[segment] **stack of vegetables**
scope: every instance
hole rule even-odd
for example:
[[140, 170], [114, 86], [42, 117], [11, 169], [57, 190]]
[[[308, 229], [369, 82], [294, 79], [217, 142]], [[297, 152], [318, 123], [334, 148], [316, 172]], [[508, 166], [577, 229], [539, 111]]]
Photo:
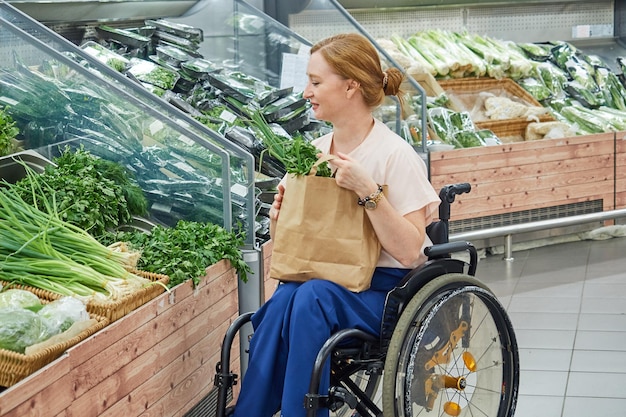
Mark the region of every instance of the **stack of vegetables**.
[[[541, 43], [516, 43], [466, 32], [455, 32], [436, 29], [420, 31], [408, 37], [394, 36], [390, 39], [379, 42], [393, 56], [398, 57], [409, 73], [429, 73], [439, 79], [473, 77], [511, 78], [523, 87], [538, 101], [548, 108], [558, 121], [569, 126], [568, 132], [575, 134], [588, 134], [626, 130], [626, 89], [623, 83], [624, 67], [621, 74], [614, 73], [609, 65], [596, 56], [586, 54], [569, 43], [561, 41]], [[617, 64], [621, 65], [620, 57]]]

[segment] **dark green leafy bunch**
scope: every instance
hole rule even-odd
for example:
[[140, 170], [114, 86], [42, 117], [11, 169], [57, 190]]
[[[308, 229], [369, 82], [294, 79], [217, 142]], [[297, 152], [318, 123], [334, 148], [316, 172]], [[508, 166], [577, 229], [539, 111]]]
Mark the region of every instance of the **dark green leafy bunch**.
[[214, 224], [179, 220], [175, 227], [156, 226], [148, 234], [140, 231], [123, 231], [107, 234], [105, 245], [118, 241], [127, 242], [132, 249], [142, 251], [136, 268], [150, 272], [168, 275], [170, 279], [168, 286], [172, 287], [190, 279], [197, 285], [202, 277], [206, 274], [205, 269], [223, 259], [229, 260], [244, 282], [247, 281], [247, 274], [250, 270], [248, 265], [244, 262], [241, 250], [243, 243], [243, 237]]
[[56, 164], [46, 166], [45, 171], [39, 175], [29, 175], [15, 184], [16, 190], [25, 201], [38, 207], [45, 207], [46, 203], [51, 205], [61, 219], [87, 231], [93, 236], [101, 236], [106, 230], [129, 222], [134, 214], [141, 215], [147, 211], [147, 201], [142, 191], [123, 167], [116, 163], [98, 158], [82, 148], [72, 151], [67, 147], [61, 155], [52, 161]]
[[0, 106], [0, 156], [4, 156], [14, 152], [14, 146], [12, 140], [19, 134], [19, 130], [17, 127], [15, 122], [11, 116]]
[[[266, 148], [268, 153], [284, 165], [286, 172], [297, 175], [307, 175], [318, 159], [317, 155], [321, 152], [313, 144], [305, 139], [300, 135], [296, 135], [292, 138], [286, 138], [277, 134], [267, 122], [260, 112], [256, 112], [253, 116], [251, 120], [253, 127], [258, 133], [263, 144]], [[319, 165], [316, 176], [331, 177], [331, 171], [326, 161]]]

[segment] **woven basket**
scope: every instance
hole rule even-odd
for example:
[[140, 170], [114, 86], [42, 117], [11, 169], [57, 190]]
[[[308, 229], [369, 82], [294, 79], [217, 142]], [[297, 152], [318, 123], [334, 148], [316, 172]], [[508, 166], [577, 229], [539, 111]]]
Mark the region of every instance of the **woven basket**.
[[153, 284], [147, 286], [118, 300], [110, 302], [102, 301], [90, 301], [87, 305], [87, 310], [107, 318], [112, 322], [117, 320], [149, 301], [155, 298], [165, 291], [165, 287], [169, 281], [169, 277], [165, 275], [136, 270], [133, 270], [132, 273], [151, 280]]
[[[121, 299], [108, 301], [96, 300], [90, 300], [86, 306], [88, 312], [104, 317], [111, 322], [115, 321], [164, 292], [169, 280], [169, 276], [138, 270], [130, 270], [129, 272], [150, 280], [154, 283], [127, 295]], [[24, 289], [32, 292], [42, 299], [52, 301], [62, 297], [60, 294], [28, 286], [9, 284], [5, 282], [0, 282], [3, 285], [8, 285], [12, 288]]]
[[[451, 103], [450, 107], [456, 111], [468, 111], [474, 116], [473, 121], [478, 129], [488, 129], [492, 131], [501, 139], [508, 141], [524, 140], [526, 128], [532, 121], [524, 118], [514, 118], [502, 120], [492, 120], [485, 118], [474, 117], [478, 114], [475, 107], [482, 107], [481, 93], [490, 93], [496, 96], [504, 97], [531, 106], [543, 107], [531, 94], [514, 81], [508, 78], [499, 79], [487, 78], [463, 78], [459, 79], [440, 80], [439, 84], [449, 96]], [[556, 120], [551, 114], [538, 115], [538, 120], [543, 122]]]
[[92, 325], [75, 336], [62, 342], [56, 343], [49, 346], [34, 354], [23, 354], [4, 349], [0, 349], [0, 386], [7, 387], [13, 385], [56, 359], [64, 353], [67, 349], [83, 340], [108, 325], [109, 320], [104, 317], [90, 313], [90, 317], [97, 321]]

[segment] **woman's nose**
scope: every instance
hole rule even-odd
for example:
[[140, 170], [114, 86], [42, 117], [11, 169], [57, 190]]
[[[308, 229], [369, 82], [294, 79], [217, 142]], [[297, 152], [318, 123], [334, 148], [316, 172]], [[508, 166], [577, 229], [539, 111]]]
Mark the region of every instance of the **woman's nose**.
[[303, 93], [303, 98], [308, 99], [311, 97], [312, 97], [312, 93], [308, 85], [307, 85], [304, 90]]

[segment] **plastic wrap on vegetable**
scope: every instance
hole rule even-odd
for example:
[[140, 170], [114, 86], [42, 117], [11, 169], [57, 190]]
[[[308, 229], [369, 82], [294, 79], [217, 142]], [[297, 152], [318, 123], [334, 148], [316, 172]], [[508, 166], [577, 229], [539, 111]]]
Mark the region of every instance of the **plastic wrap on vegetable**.
[[149, 61], [136, 58], [131, 58], [131, 68], [127, 71], [138, 80], [142, 82], [148, 83], [167, 90], [172, 90], [179, 78], [179, 74], [174, 71], [168, 69]]
[[567, 83], [566, 87], [566, 91], [570, 96], [576, 100], [582, 105], [590, 109], [597, 108], [605, 104], [605, 100], [603, 96], [601, 91], [597, 88], [595, 91], [589, 90], [586, 86], [575, 80], [574, 80]]
[[501, 141], [494, 132], [488, 129], [485, 129], [477, 131], [478, 134], [485, 146], [490, 146], [501, 145], [502, 143]]
[[0, 292], [0, 309], [9, 307], [18, 308], [27, 308], [36, 310], [41, 307], [41, 302], [37, 295], [32, 292], [25, 290], [13, 288], [13, 289], [10, 288]]
[[173, 22], [163, 19], [158, 19], [154, 20], [150, 19], [145, 21], [145, 24], [149, 26], [153, 26], [158, 29], [168, 33], [170, 33], [183, 38], [191, 40], [198, 43], [203, 41], [203, 33], [202, 29], [188, 25], [180, 23]]
[[455, 133], [467, 131], [475, 131], [475, 126], [470, 116], [469, 112], [454, 112], [449, 114], [450, 116], [450, 121], [453, 127]]
[[554, 46], [550, 44], [542, 44], [522, 42], [517, 44], [523, 52], [531, 59], [535, 61], [546, 61], [552, 57], [551, 48]]
[[557, 66], [563, 70], [567, 70], [566, 63], [576, 55], [578, 51], [574, 46], [566, 42], [558, 42], [551, 50], [552, 55], [552, 59]]
[[585, 61], [576, 57], [573, 57], [565, 62], [565, 68], [572, 80], [567, 86], [566, 90], [577, 99], [586, 107], [591, 108], [596, 108], [605, 104], [603, 93], [600, 90], [594, 78], [595, 69]]
[[554, 97], [559, 97], [564, 94], [564, 92], [568, 79], [566, 72], [552, 63], [553, 62], [544, 62], [536, 65], [535, 70], [545, 86], [549, 89]]
[[606, 105], [609, 107], [621, 110], [626, 110], [626, 90], [616, 74], [609, 69], [604, 67], [597, 67], [595, 73], [595, 80], [604, 96]]
[[597, 117], [601, 117], [609, 123], [615, 131], [626, 131], [626, 111], [621, 110], [603, 106], [593, 111]]
[[81, 45], [81, 49], [105, 64], [119, 72], [123, 72], [130, 66], [130, 62], [127, 58], [93, 41], [89, 41]]
[[72, 297], [63, 297], [44, 305], [38, 312], [38, 314], [47, 328], [47, 333], [51, 336], [63, 332], [76, 322], [90, 320], [89, 314], [84, 303], [76, 298]]
[[47, 337], [47, 328], [38, 314], [27, 309], [15, 307], [8, 307], [0, 309], [0, 340], [0, 349], [5, 349], [20, 353], [24, 353], [26, 348], [43, 340]]
[[434, 108], [428, 110], [428, 121], [429, 125], [439, 139], [446, 143], [455, 145], [454, 140], [455, 128], [450, 119], [451, 114], [455, 113], [454, 111], [444, 108]]
[[606, 132], [612, 130], [610, 123], [600, 117], [590, 109], [579, 106], [574, 105], [561, 108], [560, 114], [571, 124], [579, 127], [579, 133], [584, 134], [593, 134]]
[[248, 103], [254, 100], [261, 108], [277, 98], [276, 95], [277, 89], [272, 87], [258, 79], [239, 72], [234, 71], [229, 73], [209, 73], [208, 78], [211, 85], [228, 95], [244, 103]]
[[[307, 100], [303, 98], [301, 93], [293, 93], [291, 94], [271, 102], [262, 108], [262, 113], [266, 120], [270, 123], [277, 121], [289, 115], [293, 118], [308, 110], [309, 106]], [[282, 121], [286, 121], [284, 118]]]
[[475, 131], [460, 131], [455, 136], [456, 141], [461, 147], [465, 148], [476, 147], [485, 145], [480, 135]]
[[522, 78], [516, 82], [521, 86], [533, 96], [536, 100], [541, 102], [553, 96], [551, 90], [546, 87], [541, 79], [528, 77], [526, 78]]

